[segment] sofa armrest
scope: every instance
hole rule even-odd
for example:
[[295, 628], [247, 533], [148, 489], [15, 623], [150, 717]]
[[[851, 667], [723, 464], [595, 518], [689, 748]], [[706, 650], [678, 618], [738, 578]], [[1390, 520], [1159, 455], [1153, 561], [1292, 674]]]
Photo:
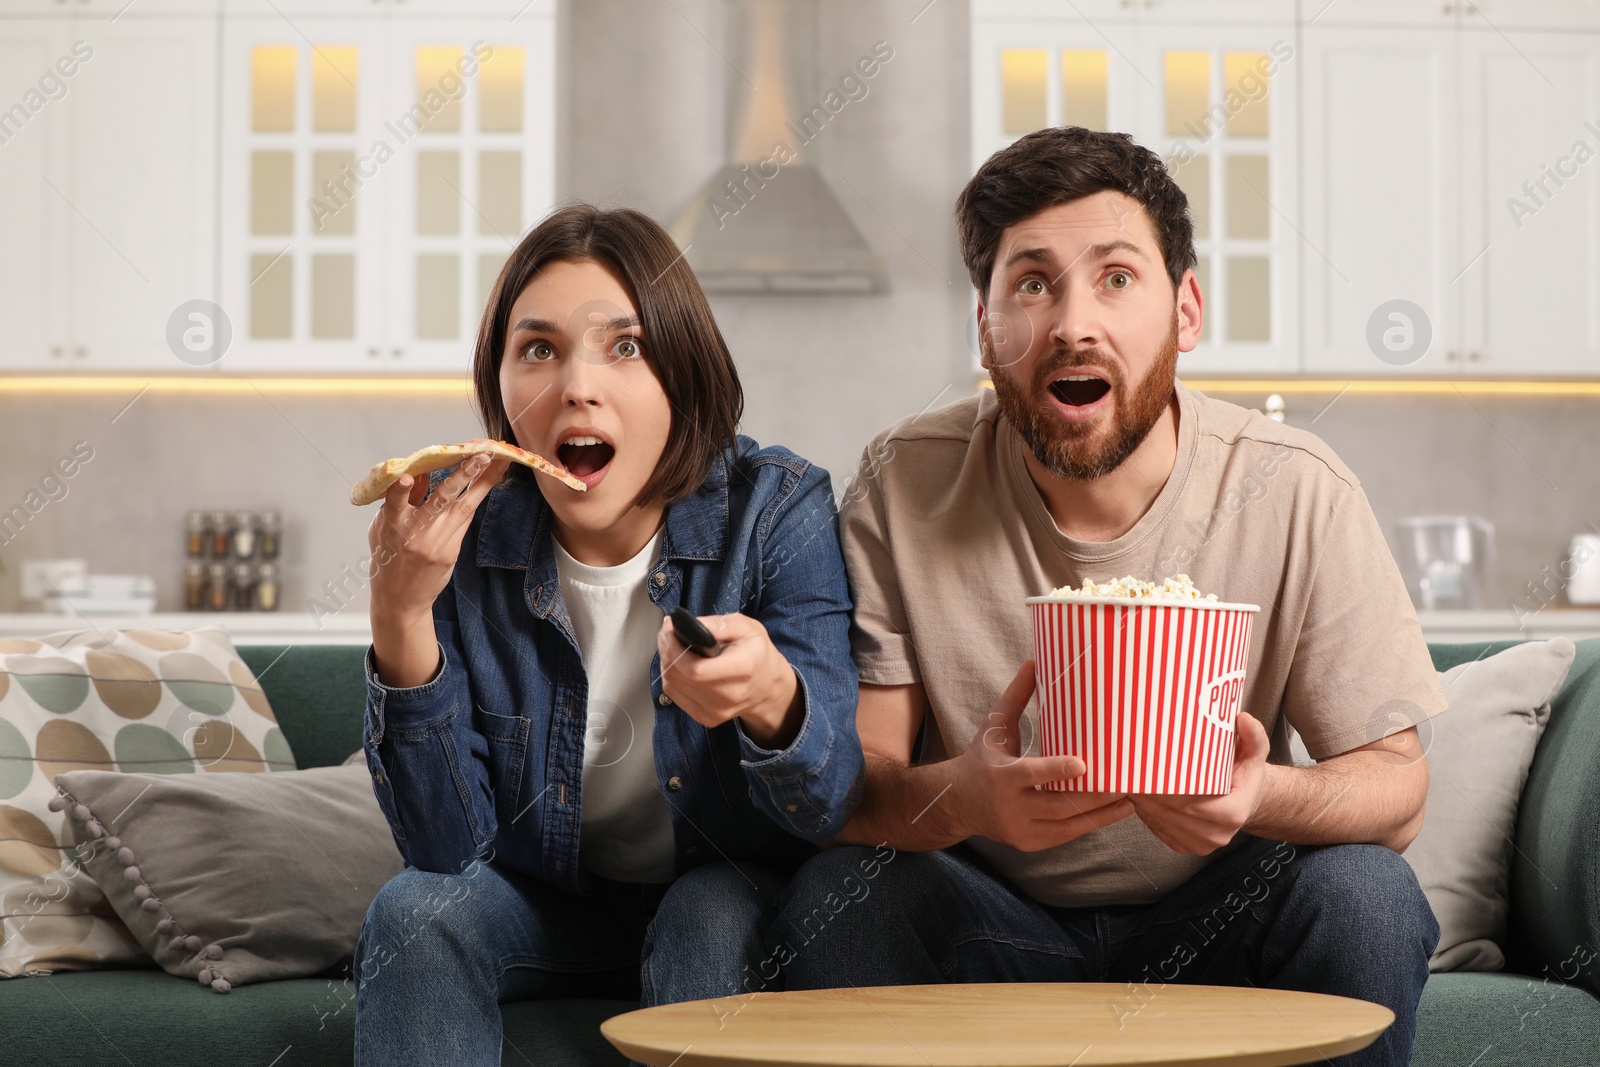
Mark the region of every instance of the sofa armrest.
[[1600, 996], [1600, 638], [1576, 642], [1577, 654], [1565, 684], [1553, 703], [1550, 720], [1539, 744], [1519, 806], [1511, 874], [1508, 960], [1511, 966], [1523, 972], [1581, 985]]

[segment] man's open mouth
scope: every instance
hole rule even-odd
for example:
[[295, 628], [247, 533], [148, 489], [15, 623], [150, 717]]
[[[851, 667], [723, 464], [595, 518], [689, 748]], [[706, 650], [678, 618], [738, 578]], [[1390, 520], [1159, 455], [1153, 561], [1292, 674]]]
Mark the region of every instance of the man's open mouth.
[[1048, 387], [1052, 395], [1063, 404], [1069, 407], [1086, 407], [1092, 405], [1107, 395], [1110, 390], [1110, 383], [1104, 379], [1093, 375], [1081, 374], [1071, 374], [1055, 379]]
[[597, 436], [582, 434], [573, 434], [559, 444], [556, 451], [556, 458], [569, 472], [592, 487], [615, 455], [614, 447]]

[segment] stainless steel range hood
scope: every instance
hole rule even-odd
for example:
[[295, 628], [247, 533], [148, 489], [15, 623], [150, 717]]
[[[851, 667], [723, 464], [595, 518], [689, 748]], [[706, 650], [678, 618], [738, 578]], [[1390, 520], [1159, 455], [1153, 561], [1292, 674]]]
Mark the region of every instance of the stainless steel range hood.
[[811, 105], [791, 106], [794, 95], [808, 101], [815, 93], [814, 38], [794, 29], [815, 24], [814, 0], [730, 0], [745, 26], [748, 47], [736, 51], [738, 72], [729, 71], [731, 114], [739, 116], [729, 163], [720, 168], [691, 200], [672, 227], [673, 235], [706, 291], [758, 293], [870, 293], [888, 290], [886, 267], [866, 241], [809, 157], [813, 142], [829, 135], [823, 123], [805, 124]]

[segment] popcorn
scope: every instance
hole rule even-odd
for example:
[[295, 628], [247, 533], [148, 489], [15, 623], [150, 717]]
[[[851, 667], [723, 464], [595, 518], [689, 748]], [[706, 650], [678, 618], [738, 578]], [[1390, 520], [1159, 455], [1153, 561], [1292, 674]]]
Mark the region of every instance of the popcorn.
[[1187, 574], [1177, 574], [1159, 583], [1141, 580], [1129, 575], [1098, 583], [1086, 577], [1081, 588], [1065, 586], [1052, 590], [1049, 595], [1053, 597], [1113, 597], [1145, 599], [1155, 601], [1205, 600], [1215, 602], [1219, 599], [1216, 594], [1201, 594]]

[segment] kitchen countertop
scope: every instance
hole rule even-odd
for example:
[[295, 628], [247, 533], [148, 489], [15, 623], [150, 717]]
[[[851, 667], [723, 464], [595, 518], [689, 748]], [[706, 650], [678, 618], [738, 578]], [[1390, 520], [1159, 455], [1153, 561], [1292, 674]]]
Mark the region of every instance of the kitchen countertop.
[[50, 614], [41, 612], [0, 614], [0, 637], [35, 637], [60, 631], [93, 628], [103, 631], [118, 629], [175, 630], [220, 627], [229, 633], [235, 645], [328, 644], [368, 644], [371, 639], [370, 624], [366, 609], [356, 611], [316, 616], [310, 613], [278, 612], [158, 613], [136, 616], [89, 616]]
[[[220, 626], [230, 634], [236, 644], [368, 644], [372, 638], [366, 610], [352, 612], [315, 616], [309, 613], [266, 612], [252, 613], [159, 613], [141, 616], [113, 616], [91, 617], [37, 613], [0, 614], [0, 637], [33, 637], [69, 629], [147, 629], [170, 630]], [[1543, 639], [1561, 635], [1575, 640], [1600, 636], [1600, 608], [1551, 607], [1518, 619], [1507, 610], [1441, 611], [1418, 612], [1423, 631], [1429, 642], [1472, 642], [1494, 640]]]
[[1529, 639], [1545, 639], [1562, 636], [1575, 640], [1600, 636], [1600, 608], [1585, 608], [1565, 606], [1553, 606], [1518, 617], [1504, 609], [1448, 611], [1420, 611], [1418, 615], [1425, 637], [1431, 642], [1466, 643], [1484, 641]]

